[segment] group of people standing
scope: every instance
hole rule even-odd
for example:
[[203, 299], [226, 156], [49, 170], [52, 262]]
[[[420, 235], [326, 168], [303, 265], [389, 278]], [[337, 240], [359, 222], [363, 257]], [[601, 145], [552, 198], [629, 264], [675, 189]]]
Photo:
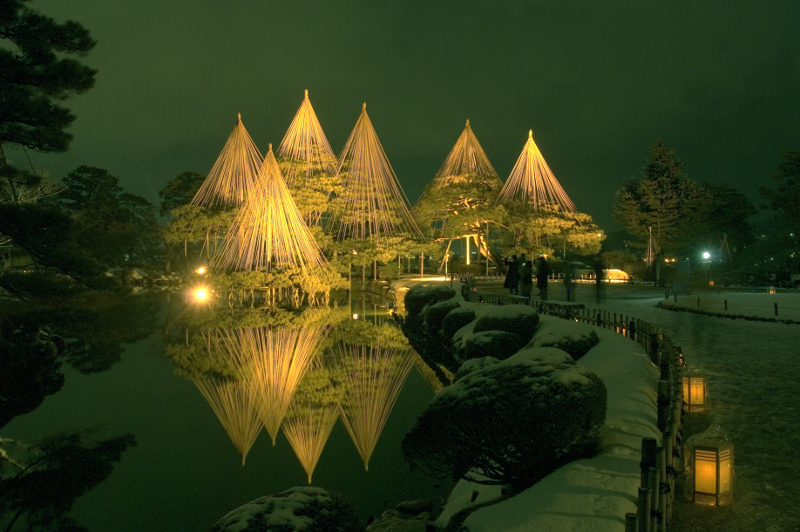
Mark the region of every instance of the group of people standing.
[[[533, 281], [532, 276], [536, 276], [536, 284], [542, 302], [548, 300], [548, 280], [553, 271], [545, 257], [541, 256], [535, 263], [527, 259], [524, 253], [519, 257], [515, 255], [506, 259], [507, 271], [504, 283], [504, 287], [510, 290], [512, 295], [518, 295], [530, 298], [532, 293]], [[594, 260], [592, 267], [595, 273], [596, 294], [597, 302], [601, 301], [605, 271], [605, 267], [599, 255]], [[575, 301], [574, 279], [575, 272], [571, 263], [563, 270], [563, 281], [566, 291], [566, 301], [571, 302]]]
[[512, 295], [518, 295], [526, 297], [531, 297], [533, 285], [533, 276], [536, 275], [536, 285], [541, 297], [543, 301], [547, 301], [547, 289], [549, 276], [552, 274], [552, 270], [544, 255], [536, 261], [535, 270], [533, 261], [527, 259], [524, 253], [519, 257], [512, 255], [511, 259], [506, 259], [507, 271], [504, 283], [504, 287], [510, 290]]

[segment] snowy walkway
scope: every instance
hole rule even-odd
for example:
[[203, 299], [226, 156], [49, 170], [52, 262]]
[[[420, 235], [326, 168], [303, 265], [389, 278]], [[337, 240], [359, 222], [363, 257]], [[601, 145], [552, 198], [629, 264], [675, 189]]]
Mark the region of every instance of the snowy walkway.
[[[599, 305], [592, 303], [593, 292], [587, 287], [578, 293], [578, 300], [592, 306], [636, 316], [666, 330], [676, 344], [682, 346], [689, 366], [701, 369], [707, 375], [709, 390], [709, 412], [704, 414], [688, 414], [687, 427], [719, 423], [735, 444], [735, 470], [734, 503], [727, 507], [709, 508], [681, 502], [676, 509], [676, 520], [669, 532], [694, 531], [779, 531], [800, 530], [800, 508], [797, 504], [800, 482], [800, 406], [794, 403], [800, 395], [800, 325], [749, 321], [665, 310], [655, 306], [663, 297], [663, 290], [655, 289], [649, 294], [643, 289], [609, 291], [609, 298]], [[781, 306], [800, 308], [800, 296], [794, 295], [791, 301], [783, 296]]]

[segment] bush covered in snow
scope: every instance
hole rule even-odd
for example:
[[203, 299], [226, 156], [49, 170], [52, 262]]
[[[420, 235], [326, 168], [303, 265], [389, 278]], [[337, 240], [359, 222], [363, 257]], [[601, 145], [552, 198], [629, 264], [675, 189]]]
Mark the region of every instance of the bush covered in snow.
[[439, 284], [425, 285], [421, 284], [413, 286], [409, 289], [405, 296], [404, 303], [407, 319], [415, 319], [428, 306], [432, 305], [440, 301], [451, 299], [456, 295], [454, 290], [448, 286]]
[[521, 349], [524, 345], [519, 335], [504, 331], [484, 331], [471, 336], [463, 343], [463, 350], [455, 355], [462, 360], [467, 360], [475, 358], [492, 357], [501, 360], [507, 359]]
[[442, 333], [445, 338], [451, 339], [457, 331], [474, 320], [475, 318], [475, 313], [472, 309], [461, 307], [450, 312], [445, 316], [442, 322]]
[[450, 476], [480, 483], [504, 485], [515, 492], [533, 484], [568, 461], [596, 453], [599, 445], [599, 430], [605, 420], [606, 390], [601, 379], [589, 370], [575, 365], [569, 354], [554, 348], [526, 348], [502, 362], [484, 364], [492, 360], [484, 360], [470, 363], [478, 367], [438, 393], [405, 436], [402, 443], [403, 454], [409, 464], [436, 476]]
[[567, 322], [544, 329], [535, 335], [531, 346], [538, 347], [555, 347], [568, 353], [576, 361], [582, 357], [599, 342], [598, 337], [593, 327], [583, 323]]
[[426, 332], [431, 335], [436, 334], [441, 330], [443, 321], [448, 314], [452, 311], [461, 307], [458, 302], [451, 300], [446, 300], [444, 301], [440, 301], [429, 307], [425, 313], [425, 324]]
[[340, 495], [330, 493], [322, 488], [312, 487], [296, 487], [280, 493], [259, 498], [237, 508], [227, 514], [212, 526], [212, 532], [290, 532], [302, 530], [308, 532], [364, 532], [364, 526], [360, 523], [353, 507]]
[[454, 378], [455, 382], [471, 372], [480, 370], [487, 366], [498, 363], [501, 360], [491, 357], [484, 357], [482, 358], [474, 358], [464, 362], [455, 374]]
[[523, 342], [523, 345], [528, 343], [534, 335], [539, 322], [539, 315], [533, 307], [522, 305], [508, 305], [494, 308], [485, 315], [478, 319], [474, 327], [473, 332], [479, 332], [496, 330], [509, 332], [519, 335]]

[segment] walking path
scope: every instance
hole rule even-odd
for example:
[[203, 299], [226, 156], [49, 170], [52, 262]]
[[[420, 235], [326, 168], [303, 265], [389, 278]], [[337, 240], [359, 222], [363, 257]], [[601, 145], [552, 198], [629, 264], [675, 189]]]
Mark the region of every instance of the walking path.
[[[577, 300], [591, 306], [638, 317], [665, 330], [675, 343], [682, 346], [688, 365], [700, 369], [708, 377], [709, 412], [701, 414], [687, 414], [686, 426], [700, 429], [717, 422], [733, 440], [735, 447], [735, 470], [734, 501], [730, 506], [716, 508], [684, 503], [677, 505], [671, 532], [694, 531], [795, 531], [800, 529], [800, 509], [796, 502], [800, 484], [800, 408], [794, 402], [800, 394], [800, 325], [741, 320], [660, 309], [655, 305], [664, 299], [663, 289], [653, 288], [611, 287], [605, 300], [598, 305], [594, 300], [594, 286], [579, 287]], [[778, 294], [779, 308], [800, 308], [800, 294]], [[751, 304], [749, 313], [765, 312], [754, 304], [765, 302], [741, 294], [728, 300], [738, 305]], [[555, 287], [552, 299], [564, 298]]]

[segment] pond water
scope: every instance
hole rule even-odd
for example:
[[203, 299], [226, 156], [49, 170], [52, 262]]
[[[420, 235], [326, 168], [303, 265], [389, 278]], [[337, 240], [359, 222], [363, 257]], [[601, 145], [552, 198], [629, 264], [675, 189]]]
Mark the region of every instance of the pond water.
[[[308, 475], [286, 435], [286, 424], [276, 432], [275, 445], [263, 428], [246, 454], [246, 464], [196, 381], [225, 368], [209, 366], [207, 356], [188, 356], [198, 373], [192, 375], [183, 352], [172, 359], [165, 356], [165, 344], [222, 346], [223, 359], [249, 342], [263, 346], [288, 345], [296, 360], [309, 327], [308, 323], [283, 334], [279, 326], [249, 323], [237, 326], [229, 321], [212, 334], [195, 323], [188, 326], [175, 319], [176, 310], [162, 302], [156, 328], [145, 338], [124, 346], [120, 361], [103, 372], [84, 374], [64, 364], [65, 385], [32, 412], [18, 416], [0, 430], [4, 438], [31, 442], [63, 430], [97, 427], [96, 440], [131, 433], [137, 444], [124, 451], [109, 477], [76, 501], [70, 516], [92, 531], [205, 530], [230, 510], [255, 498], [308, 484]], [[313, 484], [345, 496], [365, 520], [403, 500], [445, 497], [448, 489], [420, 473], [410, 473], [400, 453], [401, 438], [434, 394], [424, 375], [424, 364], [411, 349], [389, 346], [403, 335], [392, 335], [391, 342], [373, 333], [387, 321], [386, 309], [356, 302], [346, 322], [327, 322], [306, 368], [290, 370], [310, 375], [329, 369], [328, 385], [345, 391], [337, 400], [349, 406], [341, 409], [313, 470]], [[366, 395], [382, 387], [374, 383], [397, 369], [402, 375], [391, 377], [403, 385], [383, 426], [374, 406], [364, 406], [371, 401], [390, 406], [392, 392], [383, 391], [373, 400], [353, 397], [360, 385]], [[355, 433], [368, 432], [373, 441], [357, 447], [343, 420], [348, 417]], [[286, 410], [287, 420], [310, 415], [293, 403]], [[342, 336], [356, 313], [362, 322], [354, 336]], [[243, 374], [254, 375], [253, 369], [214, 382], [237, 382]], [[374, 361], [388, 352], [394, 362], [383, 367]], [[260, 406], [251, 407], [261, 415], [270, 408], [262, 403], [269, 399], [260, 395]], [[289, 393], [294, 385], [269, 382]], [[372, 371], [353, 369], [360, 359]], [[350, 367], [351, 381], [343, 377], [343, 367]], [[297, 398], [307, 393], [299, 382]], [[218, 363], [219, 353], [210, 355]]]

